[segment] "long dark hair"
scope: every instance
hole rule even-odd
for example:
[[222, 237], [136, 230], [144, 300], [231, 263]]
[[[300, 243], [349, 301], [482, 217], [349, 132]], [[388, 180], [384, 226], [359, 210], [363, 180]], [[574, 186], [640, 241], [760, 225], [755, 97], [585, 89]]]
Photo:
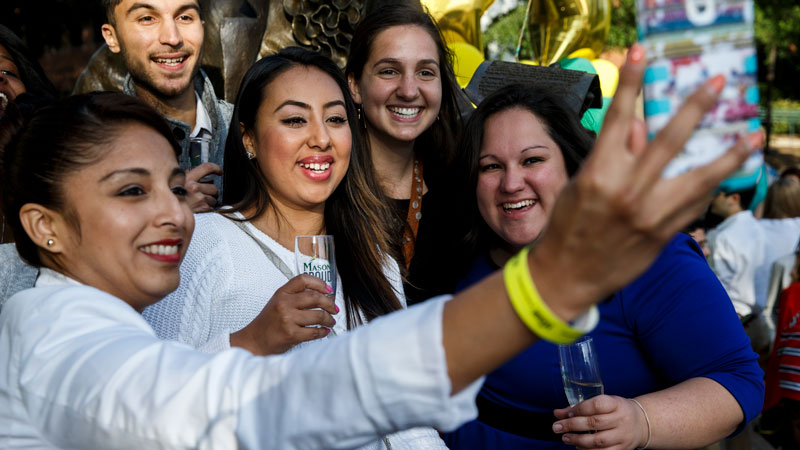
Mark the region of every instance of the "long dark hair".
[[453, 58], [434, 20], [420, 5], [409, 2], [387, 3], [367, 13], [354, 32], [345, 71], [347, 76], [353, 76], [355, 80], [360, 80], [366, 63], [369, 58], [373, 43], [379, 33], [391, 27], [410, 25], [417, 26], [425, 30], [433, 40], [437, 49], [441, 76], [442, 96], [439, 118], [415, 140], [414, 147], [415, 154], [424, 164], [426, 174], [434, 174], [433, 178], [426, 176], [426, 183], [436, 185], [440, 174], [455, 160], [456, 150], [455, 142], [462, 129], [462, 121], [458, 104], [458, 88], [452, 64]]
[[513, 108], [519, 108], [529, 111], [543, 124], [545, 130], [553, 141], [559, 146], [565, 161], [567, 173], [571, 177], [577, 172], [582, 162], [593, 146], [593, 135], [580, 124], [580, 118], [557, 96], [549, 92], [528, 85], [514, 84], [502, 88], [485, 99], [471, 115], [466, 124], [458, 146], [460, 157], [454, 169], [458, 185], [466, 189], [466, 193], [459, 197], [459, 211], [463, 213], [462, 221], [463, 227], [461, 231], [465, 248], [473, 250], [487, 244], [493, 234], [488, 228], [478, 211], [476, 193], [479, 171], [479, 158], [484, 136], [486, 122], [491, 116]]
[[22, 206], [28, 203], [39, 204], [62, 214], [79, 231], [80, 224], [65, 200], [63, 180], [67, 174], [76, 172], [102, 158], [106, 148], [120, 131], [121, 126], [131, 123], [143, 124], [164, 136], [171, 145], [177, 158], [181, 151], [169, 126], [160, 114], [137, 98], [120, 93], [107, 92], [74, 96], [39, 109], [27, 121], [17, 107], [12, 105], [0, 121], [0, 151], [2, 155], [2, 178], [5, 184], [3, 195], [4, 214], [13, 232], [18, 252], [25, 261], [34, 266], [41, 267], [48, 258], [43, 258], [40, 249], [28, 236], [23, 228], [18, 214]]
[[42, 68], [37, 61], [31, 54], [24, 42], [14, 34], [11, 30], [0, 24], [0, 43], [9, 53], [12, 59], [20, 72], [20, 79], [25, 87], [26, 91], [30, 94], [51, 99], [57, 96], [56, 90], [52, 83], [45, 74]]
[[251, 221], [266, 214], [271, 203], [267, 181], [255, 161], [247, 158], [243, 142], [242, 126], [245, 131], [254, 130], [258, 108], [264, 100], [267, 86], [279, 75], [294, 67], [315, 67], [327, 74], [336, 82], [343, 94], [348, 122], [352, 136], [349, 168], [342, 181], [325, 203], [324, 218], [327, 233], [335, 236], [337, 252], [336, 258], [347, 310], [348, 328], [361, 322], [359, 311], [369, 320], [401, 308], [397, 296], [383, 272], [385, 257], [394, 253], [390, 237], [391, 211], [374, 173], [371, 159], [358, 125], [355, 105], [350, 95], [346, 80], [337, 66], [327, 57], [299, 47], [288, 47], [253, 64], [245, 75], [239, 90], [226, 145], [223, 181], [223, 204], [233, 206], [233, 211], [256, 210], [247, 220]]

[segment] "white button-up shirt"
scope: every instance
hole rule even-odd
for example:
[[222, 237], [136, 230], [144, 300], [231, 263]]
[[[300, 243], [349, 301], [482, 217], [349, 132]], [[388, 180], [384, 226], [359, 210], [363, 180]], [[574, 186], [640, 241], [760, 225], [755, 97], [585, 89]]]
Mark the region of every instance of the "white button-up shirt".
[[756, 303], [755, 278], [756, 269], [764, 262], [765, 243], [763, 231], [751, 211], [742, 211], [727, 218], [716, 228], [709, 233], [707, 241], [710, 251], [709, 264], [723, 285], [732, 301], [736, 311], [739, 315], [744, 316], [752, 312], [753, 307]]

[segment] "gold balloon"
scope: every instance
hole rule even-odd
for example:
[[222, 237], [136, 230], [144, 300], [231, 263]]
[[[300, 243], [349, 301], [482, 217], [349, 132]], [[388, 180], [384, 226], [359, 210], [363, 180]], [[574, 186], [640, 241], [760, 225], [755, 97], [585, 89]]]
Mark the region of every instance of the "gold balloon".
[[607, 39], [610, 27], [610, 0], [532, 0], [533, 4], [529, 19], [530, 35], [533, 53], [536, 59], [543, 65], [549, 65], [565, 57], [574, 51], [585, 47], [591, 49], [596, 54], [600, 53]]
[[483, 14], [495, 0], [421, 0], [422, 4], [426, 7], [431, 15], [437, 22], [445, 38], [450, 45], [456, 42], [465, 42], [479, 49], [483, 49], [480, 23], [480, 19]]
[[458, 83], [462, 88], [466, 87], [477, 69], [484, 60], [483, 53], [475, 47], [465, 42], [456, 42], [448, 45], [454, 56], [454, 70]]

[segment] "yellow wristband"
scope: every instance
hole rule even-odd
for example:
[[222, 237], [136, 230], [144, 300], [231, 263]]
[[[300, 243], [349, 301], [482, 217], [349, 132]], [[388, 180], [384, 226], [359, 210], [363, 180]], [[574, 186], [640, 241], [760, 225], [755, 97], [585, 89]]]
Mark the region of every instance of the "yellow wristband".
[[510, 259], [504, 267], [504, 277], [505, 285], [510, 301], [518, 316], [529, 329], [541, 338], [556, 344], [570, 343], [584, 334], [594, 329], [599, 320], [599, 314], [595, 305], [585, 314], [574, 321], [572, 326], [559, 319], [545, 304], [537, 290], [530, 275], [527, 259], [529, 250], [526, 246], [522, 251]]

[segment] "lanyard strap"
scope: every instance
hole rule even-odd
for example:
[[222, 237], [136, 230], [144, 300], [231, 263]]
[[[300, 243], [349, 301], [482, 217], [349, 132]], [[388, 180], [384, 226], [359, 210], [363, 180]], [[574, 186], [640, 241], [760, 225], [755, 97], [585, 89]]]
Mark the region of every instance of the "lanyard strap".
[[274, 251], [267, 246], [259, 239], [248, 228], [244, 222], [235, 219], [228, 216], [224, 216], [232, 221], [235, 225], [250, 237], [261, 249], [265, 255], [286, 278], [290, 279], [294, 277], [293, 273]]
[[411, 190], [409, 200], [409, 206], [407, 214], [406, 225], [404, 233], [403, 252], [406, 270], [410, 267], [411, 260], [414, 254], [415, 244], [418, 232], [419, 225], [422, 215], [421, 209], [422, 205], [423, 187], [423, 170], [422, 163], [415, 159], [412, 180]]

